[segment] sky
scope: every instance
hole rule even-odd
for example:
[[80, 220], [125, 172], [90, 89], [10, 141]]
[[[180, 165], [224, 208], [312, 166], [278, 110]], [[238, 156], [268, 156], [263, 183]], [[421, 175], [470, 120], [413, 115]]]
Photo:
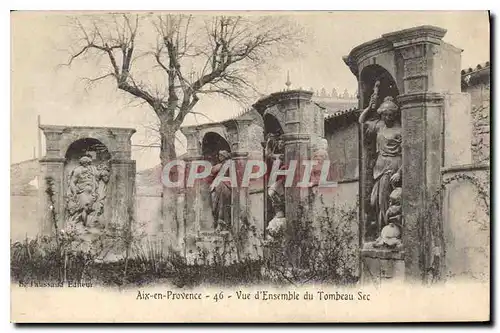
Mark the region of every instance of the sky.
[[[68, 51], [72, 44], [72, 36], [68, 24], [68, 16], [75, 16], [79, 13], [45, 12], [12, 12], [11, 20], [11, 164], [33, 158], [33, 150], [38, 141], [37, 116], [40, 115], [42, 124], [90, 126], [132, 127], [138, 129], [132, 138], [132, 144], [151, 143], [146, 127], [154, 123], [155, 117], [151, 109], [132, 100], [124, 93], [117, 90], [112, 81], [103, 82], [89, 89], [83, 78], [91, 76], [102, 64], [89, 61], [76, 62], [70, 67], [60, 66], [68, 61]], [[379, 37], [386, 33], [425, 24], [434, 25], [447, 29], [444, 41], [462, 49], [462, 68], [474, 67], [489, 60], [489, 24], [488, 15], [486, 11], [464, 12], [358, 12], [343, 11], [339, 12], [304, 12], [291, 14], [283, 12], [279, 15], [288, 15], [307, 31], [308, 40], [299, 48], [299, 56], [277, 60], [275, 64], [276, 70], [259, 73], [258, 86], [265, 95], [285, 88], [286, 72], [290, 73], [292, 87], [319, 90], [324, 87], [329, 93], [334, 87], [339, 93], [346, 89], [352, 94], [357, 89], [356, 79], [341, 59], [355, 46]], [[220, 97], [204, 97], [197, 105], [195, 111], [203, 112], [215, 121], [225, 119], [243, 110], [243, 106]], [[132, 154], [139, 171], [159, 164], [159, 149], [134, 147]], [[199, 116], [186, 118], [185, 125], [208, 121]], [[180, 154], [184, 151], [183, 143], [179, 142], [177, 149]], [[155, 31], [145, 31], [146, 35]]]

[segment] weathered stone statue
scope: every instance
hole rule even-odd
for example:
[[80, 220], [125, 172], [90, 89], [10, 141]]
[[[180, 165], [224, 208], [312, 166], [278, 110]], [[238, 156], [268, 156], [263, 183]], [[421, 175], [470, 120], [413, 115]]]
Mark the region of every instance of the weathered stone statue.
[[107, 185], [109, 181], [110, 174], [109, 167], [104, 164], [98, 167], [98, 171], [96, 177], [98, 183], [96, 190], [96, 200], [93, 205], [92, 209], [91, 218], [90, 217], [91, 222], [97, 222], [102, 215], [104, 211], [104, 206], [107, 195]]
[[[274, 213], [274, 217], [269, 222], [267, 229], [269, 238], [275, 238], [279, 237], [284, 226], [286, 221], [285, 216], [285, 190], [284, 186], [285, 178], [284, 176], [278, 176], [275, 182], [274, 182], [268, 186], [268, 195], [271, 202]], [[284, 168], [283, 162], [284, 154], [275, 154], [273, 158], [280, 161], [281, 165], [280, 170]]]
[[212, 212], [214, 220], [214, 228], [217, 230], [223, 230], [228, 228], [231, 222], [231, 189], [230, 185], [223, 181], [219, 182], [219, 184], [215, 184], [214, 181], [223, 165], [226, 161], [230, 159], [230, 153], [224, 150], [218, 151], [218, 163], [212, 167], [211, 174], [212, 183], [210, 187], [211, 199]]
[[265, 154], [267, 158], [267, 159], [272, 160], [276, 154], [283, 154], [284, 152], [284, 142], [281, 138], [280, 134], [273, 133], [269, 133], [266, 135]]
[[381, 231], [380, 236], [373, 244], [374, 247], [379, 247], [400, 248], [402, 245], [401, 239], [402, 219], [401, 197], [402, 193], [402, 187], [398, 187], [392, 191], [390, 195], [389, 200], [390, 205], [386, 212], [386, 216], [388, 224], [383, 227]]
[[94, 211], [94, 207], [97, 197], [97, 193], [96, 191], [98, 186], [97, 179], [97, 169], [92, 164], [91, 158], [87, 156], [82, 156], [79, 161], [79, 165], [70, 173], [67, 195], [67, 202], [68, 222], [78, 223], [80, 222], [86, 227], [88, 223], [90, 214]]
[[377, 225], [377, 230], [381, 230], [387, 223], [387, 218], [386, 213], [389, 206], [389, 194], [401, 183], [402, 161], [402, 143], [401, 128], [399, 108], [391, 96], [386, 97], [376, 111], [377, 117], [372, 116], [373, 110], [375, 110], [378, 97], [378, 85], [381, 84], [377, 81], [374, 88], [374, 93], [371, 97], [369, 105], [361, 114], [358, 121], [363, 125], [363, 129], [367, 140], [376, 140], [376, 160], [374, 161], [373, 174], [374, 184], [371, 191], [370, 204], [373, 208], [376, 214], [376, 220], [369, 223]]

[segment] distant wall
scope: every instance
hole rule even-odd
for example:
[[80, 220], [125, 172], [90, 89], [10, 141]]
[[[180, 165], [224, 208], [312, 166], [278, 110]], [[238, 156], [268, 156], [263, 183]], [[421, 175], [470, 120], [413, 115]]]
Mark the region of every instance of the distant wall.
[[357, 179], [359, 174], [358, 169], [359, 164], [358, 143], [358, 127], [357, 123], [351, 121], [350, 123], [338, 125], [333, 124], [329, 126], [325, 126], [325, 137], [328, 143], [328, 153], [331, 165], [335, 173], [334, 177], [336, 180]]
[[160, 195], [144, 195], [142, 196], [136, 196], [136, 221], [141, 227], [148, 235], [155, 235], [162, 231], [161, 218], [161, 203], [162, 199]]
[[24, 240], [26, 237], [33, 238], [39, 234], [40, 229], [38, 215], [38, 197], [31, 195], [11, 195], [11, 240], [12, 242]]

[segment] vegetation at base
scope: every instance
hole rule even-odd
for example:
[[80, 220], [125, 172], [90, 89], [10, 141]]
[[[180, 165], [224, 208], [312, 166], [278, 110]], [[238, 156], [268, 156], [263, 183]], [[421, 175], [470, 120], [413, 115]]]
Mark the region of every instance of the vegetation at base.
[[[297, 220], [289, 222], [281, 237], [263, 240], [258, 236], [254, 221], [245, 219], [237, 232], [231, 232], [215, 241], [208, 248], [198, 247], [188, 255], [181, 254], [163, 241], [149, 238], [142, 232], [143, 228], [132, 220], [122, 225], [108, 223], [106, 227], [91, 233], [79, 226], [66, 226], [65, 230], [57, 227], [57, 213], [52, 209], [52, 219], [55, 231], [53, 235], [11, 243], [11, 282], [40, 282], [63, 283], [68, 281], [110, 286], [134, 286], [167, 283], [183, 289], [200, 285], [234, 285], [265, 284], [282, 285], [286, 284], [327, 283], [341, 285], [357, 282], [357, 238], [354, 230], [357, 230], [357, 208], [333, 207], [326, 208], [321, 199], [322, 207], [316, 212], [300, 211]], [[46, 178], [48, 199], [53, 203], [53, 181]], [[250, 244], [253, 238], [259, 244]], [[128, 216], [134, 216], [131, 210]]]

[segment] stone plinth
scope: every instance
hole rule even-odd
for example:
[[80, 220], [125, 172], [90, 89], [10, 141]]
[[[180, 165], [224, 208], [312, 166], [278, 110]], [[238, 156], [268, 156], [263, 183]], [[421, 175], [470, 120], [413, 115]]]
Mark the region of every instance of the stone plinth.
[[371, 284], [380, 285], [389, 282], [400, 281], [404, 281], [405, 277], [404, 251], [385, 249], [365, 249], [367, 248], [361, 250], [361, 279], [363, 284]]

